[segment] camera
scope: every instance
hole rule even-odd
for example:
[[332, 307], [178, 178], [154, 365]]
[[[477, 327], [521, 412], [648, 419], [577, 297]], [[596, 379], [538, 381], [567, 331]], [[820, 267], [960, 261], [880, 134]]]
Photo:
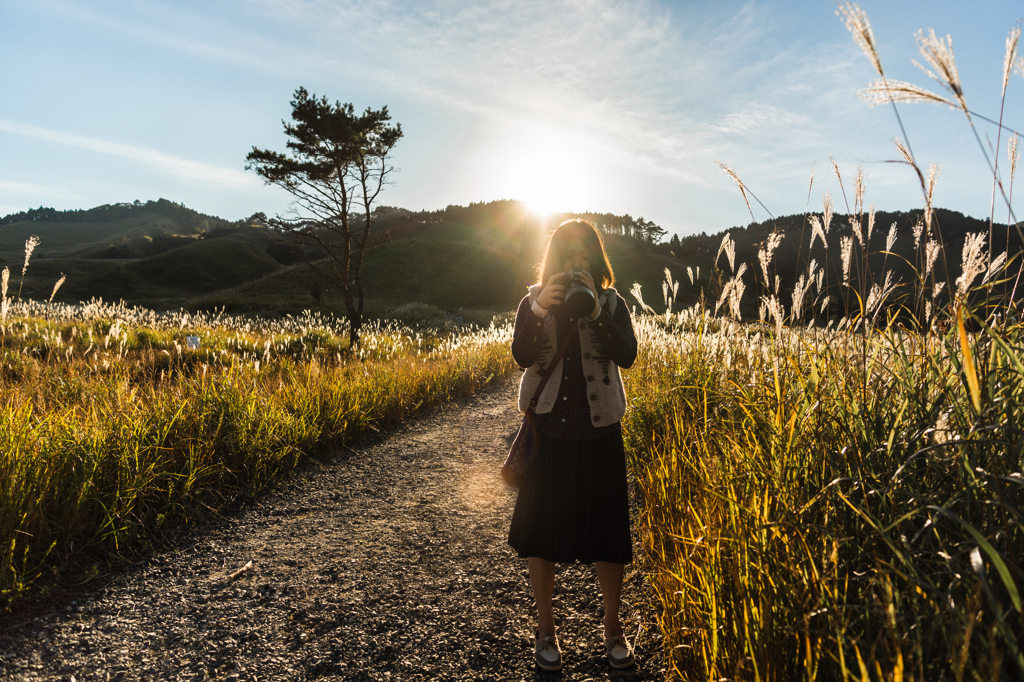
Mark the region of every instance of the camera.
[[589, 317], [593, 312], [596, 304], [593, 291], [582, 282], [581, 275], [584, 271], [580, 268], [574, 268], [564, 274], [561, 282], [566, 288], [564, 304], [569, 315], [574, 318], [583, 317]]

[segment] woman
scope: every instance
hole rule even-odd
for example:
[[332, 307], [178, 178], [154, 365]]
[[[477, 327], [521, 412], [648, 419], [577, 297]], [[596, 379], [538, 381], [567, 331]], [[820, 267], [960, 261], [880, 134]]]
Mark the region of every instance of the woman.
[[[600, 236], [592, 223], [580, 219], [563, 222], [551, 236], [541, 267], [540, 283], [533, 286], [518, 308], [511, 351], [517, 364], [526, 369], [520, 386], [519, 405], [524, 412], [533, 398], [542, 375], [568, 333], [577, 332], [540, 395], [533, 420], [538, 430], [539, 451], [523, 477], [511, 524], [508, 543], [527, 561], [538, 612], [536, 663], [543, 670], [554, 671], [561, 669], [561, 655], [554, 627], [552, 601], [555, 562], [595, 562], [604, 605], [604, 637], [610, 663], [615, 668], [629, 668], [635, 661], [619, 620], [619, 606], [625, 564], [632, 563], [632, 551], [625, 460], [620, 424], [626, 405], [619, 369], [633, 365], [637, 348], [629, 312], [623, 299], [611, 287], [615, 279]], [[593, 309], [576, 318], [566, 309], [564, 275], [575, 268], [584, 270], [578, 277], [594, 296]]]

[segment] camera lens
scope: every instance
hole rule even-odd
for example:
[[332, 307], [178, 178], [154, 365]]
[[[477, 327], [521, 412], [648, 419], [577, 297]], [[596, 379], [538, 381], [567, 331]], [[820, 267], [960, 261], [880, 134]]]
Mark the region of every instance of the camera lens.
[[565, 298], [566, 309], [571, 317], [585, 317], [591, 314], [595, 306], [595, 300], [593, 292], [582, 282], [581, 275], [584, 271], [580, 268], [575, 268], [566, 273], [567, 287]]

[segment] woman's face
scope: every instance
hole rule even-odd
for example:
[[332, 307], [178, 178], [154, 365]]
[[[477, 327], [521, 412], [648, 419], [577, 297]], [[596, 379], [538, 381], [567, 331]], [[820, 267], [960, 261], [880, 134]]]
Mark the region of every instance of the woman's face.
[[563, 271], [567, 272], [574, 268], [580, 268], [585, 271], [590, 272], [591, 266], [591, 261], [589, 251], [580, 240], [571, 240], [567, 242], [563, 251]]

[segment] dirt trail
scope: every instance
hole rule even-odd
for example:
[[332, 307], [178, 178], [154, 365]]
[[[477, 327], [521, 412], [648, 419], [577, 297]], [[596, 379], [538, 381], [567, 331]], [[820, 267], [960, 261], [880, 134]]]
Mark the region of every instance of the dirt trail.
[[[637, 668], [615, 672], [606, 662], [601, 639], [601, 603], [593, 566], [559, 566], [555, 602], [565, 667], [561, 676], [539, 672], [532, 663], [532, 598], [524, 564], [505, 543], [515, 492], [505, 486], [497, 472], [519, 423], [513, 382], [407, 422], [396, 431], [342, 458], [303, 465], [271, 495], [192, 534], [173, 550], [158, 555], [91, 592], [74, 595], [66, 603], [0, 619], [0, 679], [23, 680], [454, 680], [599, 679], [662, 680], [660, 640], [638, 564], [628, 567], [622, 614], [629, 638], [637, 637]], [[232, 581], [229, 576], [253, 562]]]

